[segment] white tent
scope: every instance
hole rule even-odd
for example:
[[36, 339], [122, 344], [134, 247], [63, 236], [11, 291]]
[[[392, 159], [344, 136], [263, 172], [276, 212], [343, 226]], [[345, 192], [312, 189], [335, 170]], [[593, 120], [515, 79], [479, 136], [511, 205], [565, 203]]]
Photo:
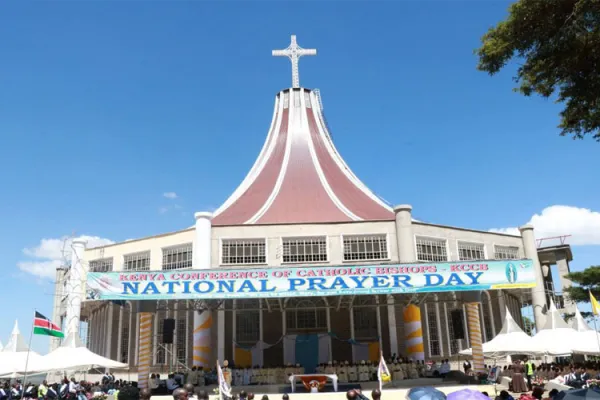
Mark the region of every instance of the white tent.
[[82, 343], [78, 335], [70, 333], [66, 338], [61, 346], [42, 358], [44, 371], [60, 371], [83, 370], [100, 367], [109, 368], [127, 368], [128, 365], [103, 357], [88, 350]]
[[565, 356], [571, 354], [573, 345], [577, 342], [577, 332], [566, 323], [562, 318], [553, 301], [551, 300], [550, 308], [546, 314], [546, 321], [544, 326], [533, 338], [533, 344], [532, 349], [537, 352], [553, 356]]
[[576, 353], [588, 355], [600, 355], [600, 334], [589, 326], [584, 319], [578, 309], [576, 309], [576, 314], [574, 319], [572, 320], [571, 325], [575, 331], [577, 331], [578, 338], [573, 345], [573, 352]]
[[15, 324], [9, 340], [6, 346], [0, 352], [0, 376], [5, 377], [12, 377], [20, 375], [28, 371], [37, 371], [41, 364], [42, 356], [35, 352], [30, 350], [20, 332], [18, 326], [18, 321], [15, 321]]
[[[483, 344], [483, 351], [485, 356], [492, 357], [503, 357], [507, 355], [518, 354], [522, 354], [531, 355], [536, 353], [532, 349], [532, 338], [521, 329], [511, 315], [507, 307], [505, 317], [501, 331], [491, 340]], [[472, 349], [467, 349], [460, 352], [463, 355], [472, 355]]]

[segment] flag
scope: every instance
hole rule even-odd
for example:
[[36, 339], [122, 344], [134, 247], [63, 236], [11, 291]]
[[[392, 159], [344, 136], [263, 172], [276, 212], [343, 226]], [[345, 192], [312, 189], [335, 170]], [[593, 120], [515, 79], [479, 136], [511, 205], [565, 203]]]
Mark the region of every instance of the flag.
[[600, 304], [590, 291], [589, 293], [591, 305], [592, 307], [592, 313], [595, 315], [600, 315]]
[[383, 353], [381, 353], [380, 358], [380, 360], [378, 368], [377, 375], [379, 383], [379, 387], [380, 391], [381, 391], [384, 384], [385, 383], [391, 382], [391, 376], [388, 368], [385, 362], [383, 355]]
[[34, 334], [45, 335], [54, 337], [63, 338], [64, 334], [58, 326], [50, 321], [47, 317], [36, 311], [34, 321]]
[[231, 398], [232, 396], [231, 392], [231, 388], [226, 381], [222, 370], [218, 362], [217, 363], [217, 371], [218, 377], [219, 393], [220, 399]]

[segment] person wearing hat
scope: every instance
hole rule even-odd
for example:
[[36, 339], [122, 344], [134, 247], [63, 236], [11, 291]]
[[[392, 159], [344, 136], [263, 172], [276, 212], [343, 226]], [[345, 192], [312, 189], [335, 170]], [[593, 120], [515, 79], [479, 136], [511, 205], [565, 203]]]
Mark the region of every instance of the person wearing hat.
[[358, 372], [357, 368], [356, 363], [351, 363], [348, 367], [348, 378], [349, 382], [357, 382], [358, 380]]
[[344, 363], [340, 363], [340, 364], [336, 369], [336, 373], [338, 377], [339, 382], [344, 383], [348, 383], [348, 375], [347, 360], [344, 365]]
[[368, 368], [364, 360], [361, 360], [361, 362], [358, 370], [359, 376], [359, 381], [362, 382], [366, 382], [369, 380], [368, 377]]
[[224, 360], [223, 365], [223, 370], [222, 368], [224, 378], [227, 384], [231, 387], [232, 379], [232, 374], [230, 369], [228, 360]]
[[392, 380], [395, 381], [400, 381], [404, 379], [404, 375], [402, 367], [398, 360], [397, 358], [392, 366]]
[[331, 361], [329, 361], [327, 367], [325, 369], [325, 374], [327, 374], [331, 375], [335, 373], [335, 371], [333, 367], [333, 365]]

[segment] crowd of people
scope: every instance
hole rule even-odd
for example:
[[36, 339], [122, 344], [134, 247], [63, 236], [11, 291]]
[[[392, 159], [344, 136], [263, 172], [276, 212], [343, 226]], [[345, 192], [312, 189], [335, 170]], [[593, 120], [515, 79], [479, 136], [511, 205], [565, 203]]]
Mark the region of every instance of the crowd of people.
[[575, 388], [581, 388], [585, 386], [587, 381], [594, 379], [600, 379], [600, 362], [589, 362], [576, 364], [570, 363], [543, 363], [537, 366], [529, 360], [517, 361], [512, 365], [504, 366], [497, 376], [497, 382], [500, 383], [503, 377], [507, 377], [511, 378], [511, 391], [518, 393], [532, 391], [534, 386], [541, 386], [548, 382], [553, 380], [559, 383]]

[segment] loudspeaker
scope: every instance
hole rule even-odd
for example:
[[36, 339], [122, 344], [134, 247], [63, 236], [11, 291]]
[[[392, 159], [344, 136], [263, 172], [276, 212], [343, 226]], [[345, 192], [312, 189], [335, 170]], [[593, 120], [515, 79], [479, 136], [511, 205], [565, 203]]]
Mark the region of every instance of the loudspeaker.
[[163, 322], [163, 335], [162, 340], [163, 344], [172, 344], [173, 342], [174, 333], [175, 325], [175, 319], [164, 319]]
[[454, 335], [454, 339], [465, 339], [464, 325], [463, 314], [462, 310], [452, 310], [450, 314], [451, 314], [451, 322], [453, 330]]

